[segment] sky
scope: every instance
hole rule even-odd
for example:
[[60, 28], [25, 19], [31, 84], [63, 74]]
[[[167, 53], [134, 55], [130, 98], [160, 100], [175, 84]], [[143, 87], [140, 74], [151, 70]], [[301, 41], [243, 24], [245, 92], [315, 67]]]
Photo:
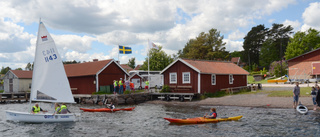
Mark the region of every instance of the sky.
[[[224, 38], [224, 42], [226, 42], [226, 50], [231, 52], [243, 50], [243, 39], [252, 27], [262, 24], [269, 28], [275, 23], [293, 26], [295, 32], [300, 31], [305, 31], [311, 28], [320, 30], [320, 2], [312, 0], [199, 0], [0, 0], [0, 67], [5, 67], [9, 66], [12, 69], [20, 68], [24, 69], [29, 62], [32, 63], [34, 59], [37, 35], [40, 17], [54, 40], [58, 49], [60, 55], [64, 61], [91, 61], [95, 59], [103, 60], [110, 59], [120, 60], [120, 64], [126, 64], [130, 58], [136, 57], [136, 64], [142, 64], [147, 56], [148, 46], [148, 40], [163, 47], [163, 49], [168, 55], [177, 54], [178, 51], [183, 49], [185, 45], [190, 39], [194, 39], [202, 32], [207, 32], [212, 28], [217, 29]], [[118, 54], [118, 45], [128, 46], [132, 48], [132, 54]]]

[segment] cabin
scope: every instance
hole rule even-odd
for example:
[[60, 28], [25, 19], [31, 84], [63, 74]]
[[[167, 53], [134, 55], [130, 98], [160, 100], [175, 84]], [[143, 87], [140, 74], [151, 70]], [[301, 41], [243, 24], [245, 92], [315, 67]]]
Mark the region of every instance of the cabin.
[[295, 57], [288, 60], [287, 59], [288, 65], [288, 71], [289, 79], [292, 81], [304, 81], [313, 79], [313, 81], [318, 80], [319, 82], [320, 68], [320, 48], [314, 50]]
[[4, 88], [4, 93], [21, 92], [26, 92], [31, 90], [32, 76], [32, 71], [14, 70], [9, 70], [5, 75], [3, 78], [4, 82], [3, 84]]
[[196, 93], [200, 94], [209, 93], [213, 93], [218, 91], [222, 89], [230, 88], [245, 87], [247, 86], [247, 78], [248, 72], [235, 64], [231, 62], [223, 62], [203, 60], [199, 60], [183, 59], [179, 58], [165, 68], [161, 73], [163, 75], [164, 85], [168, 85], [172, 92], [181, 93]]
[[68, 64], [64, 65], [65, 69], [70, 85], [73, 94], [92, 94], [93, 92], [97, 92], [101, 90], [102, 86], [106, 86], [112, 88], [113, 88], [113, 80], [120, 80], [121, 77], [124, 81], [129, 77], [129, 75], [126, 70], [123, 69], [115, 60], [111, 59], [108, 60], [100, 60], [102, 61], [95, 60], [92, 62], [81, 63], [75, 64]]
[[132, 68], [126, 64], [121, 64], [121, 67], [128, 72], [132, 70], [134, 69]]
[[142, 89], [143, 87], [142, 88], [143, 77], [141, 76], [137, 73], [131, 73], [133, 74], [129, 73], [131, 74], [129, 78], [130, 82], [132, 82], [134, 84], [134, 88], [137, 89]]

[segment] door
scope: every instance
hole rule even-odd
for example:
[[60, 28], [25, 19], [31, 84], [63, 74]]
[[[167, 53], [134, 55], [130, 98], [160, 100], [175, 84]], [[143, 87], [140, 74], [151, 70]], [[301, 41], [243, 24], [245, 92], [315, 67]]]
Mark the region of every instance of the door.
[[131, 81], [134, 85], [134, 88], [136, 89], [140, 88], [138, 87], [141, 86], [140, 83], [140, 79], [131, 79]]
[[9, 79], [9, 92], [13, 92], [13, 79]]

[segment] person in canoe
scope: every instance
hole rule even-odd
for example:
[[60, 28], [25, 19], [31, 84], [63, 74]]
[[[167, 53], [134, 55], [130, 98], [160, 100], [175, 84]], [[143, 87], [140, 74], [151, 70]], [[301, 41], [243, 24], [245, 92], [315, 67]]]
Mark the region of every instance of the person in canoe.
[[217, 116], [216, 109], [215, 108], [211, 108], [210, 110], [210, 114], [208, 116], [207, 112], [204, 116], [204, 118], [208, 118], [215, 119]]
[[107, 108], [111, 109], [115, 109], [115, 106], [112, 101], [108, 106], [107, 104]]
[[35, 106], [32, 107], [32, 112], [30, 113], [36, 114], [40, 112], [40, 111], [44, 112], [48, 112], [47, 111], [42, 109], [43, 108], [40, 108], [38, 103], [35, 103]]

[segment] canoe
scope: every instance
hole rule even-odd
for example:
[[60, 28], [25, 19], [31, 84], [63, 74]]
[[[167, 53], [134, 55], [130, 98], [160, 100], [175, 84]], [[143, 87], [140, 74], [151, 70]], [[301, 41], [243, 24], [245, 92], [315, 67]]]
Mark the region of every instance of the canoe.
[[283, 82], [287, 82], [289, 80], [284, 79], [286, 80], [277, 79], [279, 80], [267, 80], [268, 83], [275, 83], [280, 82], [278, 83]]
[[182, 119], [165, 118], [164, 119], [169, 121], [170, 123], [185, 124], [193, 124], [210, 123], [215, 123], [223, 121], [232, 121], [241, 119], [244, 116], [240, 115], [242, 116], [230, 117], [224, 117], [213, 119], [201, 117], [192, 118]]
[[296, 108], [296, 109], [299, 113], [304, 114], [308, 113], [308, 108], [305, 106], [301, 104], [299, 104]]
[[131, 111], [136, 107], [132, 107], [130, 108], [120, 108], [116, 109], [102, 108], [93, 109], [85, 108], [80, 108], [80, 110], [83, 110], [85, 112], [114, 112], [122, 110], [123, 111]]

